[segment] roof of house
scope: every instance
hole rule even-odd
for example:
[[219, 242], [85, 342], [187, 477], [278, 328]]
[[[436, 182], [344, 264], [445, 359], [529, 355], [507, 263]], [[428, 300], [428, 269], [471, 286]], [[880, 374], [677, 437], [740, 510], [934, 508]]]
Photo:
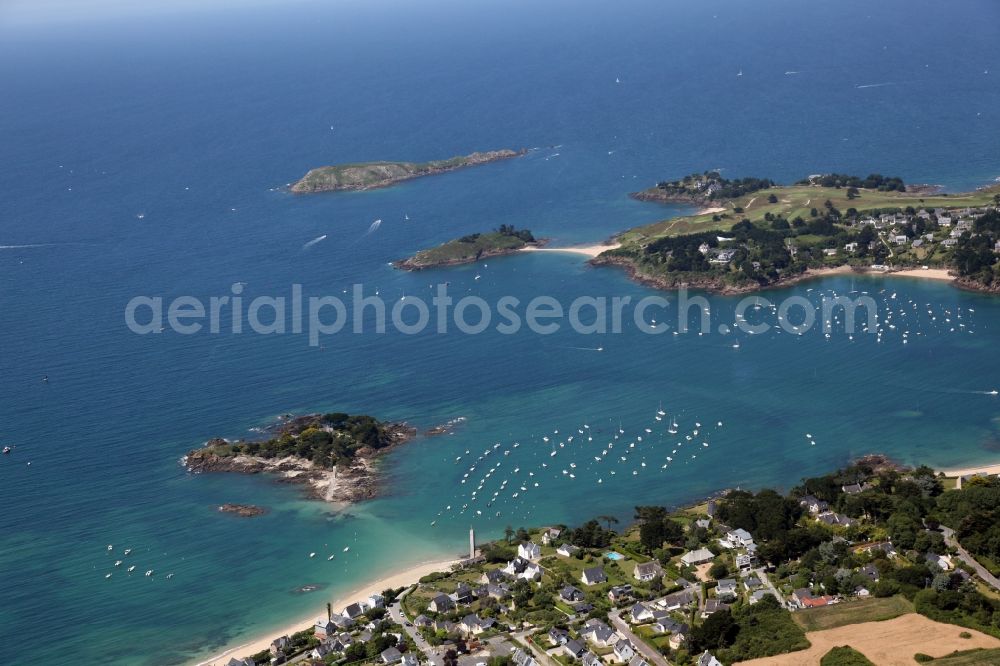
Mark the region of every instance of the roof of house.
[[637, 576], [654, 575], [662, 571], [660, 564], [656, 560], [645, 563], [637, 563], [635, 566], [635, 575]]
[[607, 580], [607, 577], [602, 567], [601, 566], [585, 569], [582, 574], [583, 579], [592, 582], [603, 582]]

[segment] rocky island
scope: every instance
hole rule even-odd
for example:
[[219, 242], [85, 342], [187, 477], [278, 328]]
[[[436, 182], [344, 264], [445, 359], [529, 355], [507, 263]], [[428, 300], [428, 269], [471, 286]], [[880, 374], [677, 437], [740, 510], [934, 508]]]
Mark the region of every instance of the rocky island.
[[385, 161], [345, 164], [321, 167], [313, 169], [291, 186], [290, 190], [294, 193], [310, 193], [340, 191], [357, 191], [388, 187], [400, 182], [420, 177], [439, 174], [460, 169], [523, 156], [528, 152], [524, 149], [518, 151], [504, 149], [495, 151], [475, 152], [469, 155], [419, 163], [411, 162], [393, 162]]
[[[210, 440], [202, 447], [189, 452], [181, 462], [191, 472], [232, 472], [248, 474], [267, 473], [277, 475], [283, 482], [307, 484], [311, 497], [337, 503], [350, 503], [375, 497], [379, 490], [376, 458], [394, 447], [409, 441], [415, 434], [415, 429], [403, 423], [382, 423], [370, 416], [330, 413], [307, 415], [285, 419], [268, 429], [272, 436], [266, 439], [230, 441], [218, 438]], [[221, 509], [247, 516], [234, 504], [234, 509]]]
[[218, 511], [224, 513], [230, 513], [240, 517], [254, 517], [263, 515], [268, 511], [261, 507], [253, 505], [241, 504], [227, 503], [218, 507]]
[[473, 263], [487, 258], [511, 254], [527, 247], [541, 247], [546, 240], [536, 240], [531, 231], [526, 229], [517, 229], [511, 225], [502, 225], [493, 232], [471, 234], [445, 243], [437, 247], [421, 251], [409, 258], [395, 262], [394, 267], [405, 270], [413, 270]]

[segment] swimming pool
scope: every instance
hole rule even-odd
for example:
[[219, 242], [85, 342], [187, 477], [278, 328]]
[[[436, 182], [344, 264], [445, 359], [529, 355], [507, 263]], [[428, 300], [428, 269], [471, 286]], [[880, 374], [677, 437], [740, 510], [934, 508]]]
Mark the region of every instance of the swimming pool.
[[624, 555], [615, 551], [612, 551], [605, 554], [605, 557], [611, 560], [616, 560], [614, 561], [622, 560], [626, 559]]

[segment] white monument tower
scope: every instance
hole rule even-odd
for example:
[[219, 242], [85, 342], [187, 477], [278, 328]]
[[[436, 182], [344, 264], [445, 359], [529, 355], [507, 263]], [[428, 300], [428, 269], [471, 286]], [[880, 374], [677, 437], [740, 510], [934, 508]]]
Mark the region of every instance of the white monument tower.
[[475, 543], [475, 534], [474, 529], [470, 526], [469, 535], [469, 558], [473, 560], [476, 556]]

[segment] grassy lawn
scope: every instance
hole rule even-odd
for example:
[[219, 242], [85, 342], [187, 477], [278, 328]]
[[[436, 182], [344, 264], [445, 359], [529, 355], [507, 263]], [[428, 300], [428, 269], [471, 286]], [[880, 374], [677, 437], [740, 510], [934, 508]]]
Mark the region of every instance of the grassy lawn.
[[[790, 220], [799, 217], [809, 220], [811, 208], [823, 209], [828, 199], [838, 210], [845, 211], [852, 207], [861, 212], [874, 209], [903, 208], [910, 206], [917, 208], [951, 208], [991, 204], [993, 195], [1000, 191], [1000, 186], [994, 186], [967, 193], [958, 193], [948, 196], [929, 196], [906, 193], [862, 190], [857, 198], [848, 200], [846, 188], [839, 189], [814, 186], [781, 186], [755, 193], [725, 204], [728, 217], [715, 221], [712, 214], [694, 215], [663, 220], [626, 231], [621, 236], [623, 243], [637, 242], [644, 243], [661, 236], [678, 235], [711, 230], [728, 230], [744, 216], [754, 221], [760, 220], [769, 212]], [[779, 199], [777, 203], [768, 203], [768, 197], [772, 193]], [[737, 206], [745, 209], [743, 214], [733, 212]], [[712, 204], [720, 207], [724, 204]]]
[[653, 630], [651, 625], [641, 625], [633, 628], [633, 632], [642, 639], [642, 641], [656, 650], [661, 651], [665, 649], [669, 649], [669, 634], [656, 634]]
[[901, 596], [884, 598], [873, 598], [856, 600], [819, 608], [798, 611], [792, 614], [793, 619], [805, 631], [819, 631], [847, 625], [873, 621], [888, 620], [914, 611], [912, 603]]

